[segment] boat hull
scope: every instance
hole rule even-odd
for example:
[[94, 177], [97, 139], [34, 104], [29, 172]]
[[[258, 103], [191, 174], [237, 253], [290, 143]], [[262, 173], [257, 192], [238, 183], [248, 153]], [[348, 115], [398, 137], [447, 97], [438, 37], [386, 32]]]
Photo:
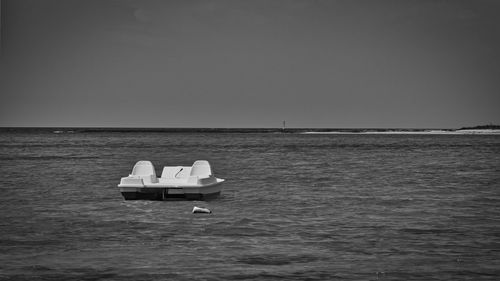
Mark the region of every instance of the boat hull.
[[221, 184], [216, 184], [216, 185], [197, 187], [134, 187], [120, 188], [120, 191], [125, 200], [155, 200], [159, 201], [182, 200], [208, 200], [218, 198], [221, 192]]
[[151, 191], [146, 192], [142, 190], [135, 192], [121, 192], [121, 193], [125, 200], [146, 200], [165, 201], [188, 200], [199, 200], [203, 201], [218, 198], [221, 192], [209, 193], [204, 194], [202, 193], [194, 193], [176, 194], [172, 195], [172, 194], [165, 196], [161, 191], [149, 192]]

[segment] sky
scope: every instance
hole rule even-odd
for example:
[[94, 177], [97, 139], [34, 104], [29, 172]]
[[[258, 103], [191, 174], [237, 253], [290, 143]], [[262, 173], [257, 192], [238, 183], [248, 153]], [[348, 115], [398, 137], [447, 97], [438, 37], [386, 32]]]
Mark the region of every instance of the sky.
[[1, 0], [2, 4], [0, 75], [0, 126], [167, 127], [208, 127], [212, 128], [281, 127], [284, 119], [289, 127], [305, 128], [449, 128], [500, 123], [500, 1], [492, 0], [258, 0], [247, 1], [233, 0]]

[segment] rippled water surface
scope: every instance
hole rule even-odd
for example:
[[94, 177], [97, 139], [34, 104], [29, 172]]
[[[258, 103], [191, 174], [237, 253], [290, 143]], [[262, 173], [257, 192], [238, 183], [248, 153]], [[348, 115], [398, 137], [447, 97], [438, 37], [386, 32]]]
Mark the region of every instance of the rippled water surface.
[[[0, 209], [0, 280], [336, 280], [500, 280], [500, 136], [456, 135], [303, 135], [299, 134], [106, 132], [59, 134], [26, 131], [0, 133]], [[128, 175], [137, 160], [151, 160], [159, 175], [163, 165], [190, 165], [197, 159], [209, 160], [218, 176], [227, 180], [220, 198], [208, 202], [194, 201], [124, 201], [117, 187], [120, 177]], [[214, 214], [191, 214], [194, 205], [209, 207]]]

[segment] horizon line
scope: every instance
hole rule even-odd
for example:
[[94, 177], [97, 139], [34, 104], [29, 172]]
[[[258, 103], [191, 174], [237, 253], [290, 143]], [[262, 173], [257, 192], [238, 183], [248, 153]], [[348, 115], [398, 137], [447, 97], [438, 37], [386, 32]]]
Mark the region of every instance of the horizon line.
[[242, 130], [262, 129], [269, 130], [304, 130], [308, 129], [315, 130], [358, 130], [362, 129], [367, 130], [393, 130], [397, 129], [406, 130], [454, 130], [467, 128], [486, 127], [500, 127], [500, 125], [488, 124], [486, 125], [465, 126], [459, 127], [285, 127], [287, 128], [279, 127], [183, 127], [179, 126], [167, 127], [151, 126], [153, 127], [139, 126], [0, 126], [0, 129], [54, 129], [61, 128], [84, 129], [161, 129], [169, 129], [194, 130], [198, 129], [221, 130]]

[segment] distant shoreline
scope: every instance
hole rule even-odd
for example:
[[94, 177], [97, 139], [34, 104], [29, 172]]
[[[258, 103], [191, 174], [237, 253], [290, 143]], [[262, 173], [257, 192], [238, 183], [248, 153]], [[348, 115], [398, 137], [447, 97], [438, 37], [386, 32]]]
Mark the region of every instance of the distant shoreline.
[[500, 134], [500, 125], [499, 128], [480, 128], [476, 127], [455, 129], [423, 129], [401, 128], [289, 128], [285, 129], [275, 128], [136, 128], [114, 127], [104, 127], [100, 128], [96, 127], [0, 127], [0, 133], [4, 132], [17, 133], [29, 132], [36, 133], [53, 133], [57, 134], [76, 133], [275, 133], [304, 134], [448, 134], [482, 134], [480, 135], [490, 134], [495, 135]]
[[458, 130], [426, 130], [404, 131], [391, 130], [385, 131], [376, 131], [354, 132], [341, 132], [337, 131], [323, 132], [316, 132], [312, 131], [308, 132], [304, 132], [303, 134], [409, 134], [418, 135], [416, 134], [425, 135], [484, 135], [500, 135], [500, 130], [492, 129], [472, 130], [466, 130], [460, 129]]

